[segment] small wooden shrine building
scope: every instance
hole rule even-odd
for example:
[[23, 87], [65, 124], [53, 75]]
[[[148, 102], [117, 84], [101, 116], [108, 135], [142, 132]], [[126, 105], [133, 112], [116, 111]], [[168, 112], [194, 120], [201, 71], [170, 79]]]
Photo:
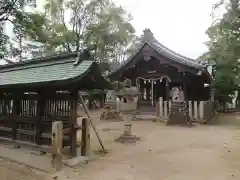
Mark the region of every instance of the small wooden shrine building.
[[165, 100], [169, 100], [171, 96], [171, 92], [172, 88], [177, 87], [184, 92], [184, 100], [209, 100], [211, 92], [211, 85], [212, 79], [205, 67], [196, 60], [191, 59], [181, 55], [169, 49], [163, 45], [155, 38], [150, 30], [146, 29], [143, 37], [144, 41], [142, 45], [134, 55], [121, 66], [117, 69], [109, 74], [109, 78], [113, 80], [122, 81], [126, 78], [131, 79], [133, 85], [135, 85], [139, 87], [141, 93], [140, 98], [140, 102], [149, 104], [154, 105], [161, 96]]
[[42, 151], [51, 151], [51, 141], [52, 121], [62, 121], [64, 130], [63, 139], [63, 147], [66, 148], [70, 147], [72, 155], [76, 154], [77, 103], [79, 98], [79, 90], [100, 89], [108, 88], [108, 83], [99, 71], [98, 64], [91, 59], [90, 51], [85, 50], [80, 53], [77, 52], [62, 54], [34, 59], [25, 62], [21, 62], [9, 65], [0, 66], [0, 140], [6, 140], [10, 142], [28, 145], [35, 148], [38, 148]]

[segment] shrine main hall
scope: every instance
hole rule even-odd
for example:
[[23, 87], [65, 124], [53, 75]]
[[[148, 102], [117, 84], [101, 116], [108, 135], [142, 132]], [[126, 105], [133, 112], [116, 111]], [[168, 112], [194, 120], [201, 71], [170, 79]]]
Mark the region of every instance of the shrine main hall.
[[172, 93], [173, 89], [178, 89], [183, 95], [183, 100], [188, 101], [205, 101], [210, 100], [211, 96], [211, 90], [212, 78], [208, 71], [207, 72], [206, 66], [202, 65], [199, 61], [186, 57], [175, 52], [166, 47], [157, 40], [154, 36], [150, 29], [145, 29], [144, 32], [142, 45], [133, 56], [122, 64], [120, 67], [113, 71], [109, 74], [109, 78], [116, 81], [124, 81], [125, 78], [130, 79], [133, 85], [138, 87], [140, 91], [140, 103], [152, 105], [154, 106], [160, 97], [163, 97], [164, 100], [170, 100]]

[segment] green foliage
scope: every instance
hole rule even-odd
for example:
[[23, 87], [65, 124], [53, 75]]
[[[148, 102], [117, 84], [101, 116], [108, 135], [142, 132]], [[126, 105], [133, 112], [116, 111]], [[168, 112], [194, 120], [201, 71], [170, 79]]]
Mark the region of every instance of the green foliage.
[[[2, 55], [8, 53], [8, 56], [16, 58], [21, 61], [25, 59], [26, 52], [30, 53], [35, 56], [54, 53], [78, 51], [84, 48], [89, 48], [93, 49], [93, 59], [102, 64], [102, 70], [106, 70], [109, 69], [109, 60], [117, 58], [125, 49], [134, 37], [135, 30], [130, 22], [131, 16], [121, 7], [116, 6], [111, 0], [83, 0], [79, 1], [71, 0], [45, 0], [44, 13], [33, 13], [25, 12], [23, 7], [25, 6], [27, 1], [23, 0], [3, 0], [6, 6], [0, 6], [0, 21], [10, 21], [13, 23], [14, 43], [7, 42], [8, 37], [1, 34], [0, 41], [0, 53], [2, 49]], [[10, 48], [7, 53], [4, 48], [6, 43], [8, 43]], [[29, 40], [38, 44], [25, 44], [26, 40]]]
[[10, 20], [11, 16], [15, 17], [19, 14], [19, 10], [23, 9], [23, 7], [27, 4], [28, 4], [27, 0], [1, 0], [0, 3], [0, 22], [6, 21]]
[[[25, 0], [1, 0], [0, 3], [0, 24], [3, 25], [8, 21], [13, 23], [14, 27], [14, 33], [17, 35], [18, 41], [23, 41], [21, 40], [25, 34], [23, 33], [21, 24], [18, 23], [18, 21], [22, 21], [27, 18], [28, 18], [28, 15], [24, 10], [25, 5], [35, 5], [33, 4], [29, 4], [29, 1]], [[0, 58], [4, 58], [7, 55], [9, 55], [9, 53], [14, 56], [21, 54], [19, 49], [13, 48], [10, 49], [10, 52], [9, 50], [6, 46], [6, 45], [10, 45], [10, 47], [12, 47], [8, 37], [3, 31], [3, 26], [1, 26], [0, 29]]]
[[216, 65], [216, 69], [214, 86], [216, 90], [216, 96], [220, 101], [225, 102], [230, 100], [232, 98], [230, 97], [234, 92], [234, 91], [238, 89], [239, 81], [239, 68], [240, 50], [239, 52], [240, 46], [240, 15], [239, 0], [231, 0], [227, 1], [222, 1], [215, 6], [215, 9], [222, 5], [225, 5], [226, 9], [226, 13], [224, 13], [221, 19], [214, 21], [211, 27], [210, 26], [206, 33], [208, 34], [210, 40], [206, 43], [209, 49], [210, 50], [201, 57], [207, 60], [213, 60]]
[[23, 29], [25, 36], [34, 41], [41, 43], [45, 52], [49, 53], [78, 51], [84, 48], [93, 48], [94, 59], [103, 65], [103, 69], [109, 69], [108, 63], [110, 59], [115, 59], [119, 52], [122, 52], [126, 45], [131, 41], [134, 36], [135, 31], [130, 22], [129, 14], [121, 7], [117, 6], [109, 0], [83, 0], [79, 1], [71, 0], [47, 0], [45, 6], [45, 10], [44, 14], [28, 14], [28, 16], [17, 20]]

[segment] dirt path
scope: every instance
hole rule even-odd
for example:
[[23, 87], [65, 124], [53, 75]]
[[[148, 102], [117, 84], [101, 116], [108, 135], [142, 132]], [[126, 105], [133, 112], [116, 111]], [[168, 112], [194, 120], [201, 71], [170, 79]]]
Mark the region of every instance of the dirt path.
[[[73, 180], [240, 180], [240, 119], [238, 114], [234, 116], [222, 117], [227, 120], [221, 125], [198, 125], [192, 128], [182, 127], [177, 127], [165, 126], [164, 124], [151, 122], [134, 122], [133, 127], [133, 133], [142, 139], [137, 144], [125, 145], [113, 142], [123, 132], [123, 122], [96, 122], [98, 130], [104, 142], [105, 146], [110, 152], [107, 156], [97, 159], [82, 167], [78, 167], [74, 169], [67, 168], [58, 174], [58, 180], [64, 180], [68, 179]], [[8, 179], [15, 180], [20, 179], [33, 180], [37, 179], [40, 175], [31, 176], [29, 172], [20, 173], [9, 166], [5, 165], [0, 167], [0, 174], [6, 174], [1, 180]], [[95, 137], [92, 132], [92, 148], [95, 149], [99, 148]]]
[[38, 171], [32, 169], [32, 168], [22, 165], [15, 163], [5, 159], [0, 159], [0, 168], [1, 180], [38, 180], [43, 180], [48, 177], [47, 176], [45, 173], [42, 173]]
[[74, 179], [89, 180], [160, 180], [217, 180], [223, 180], [240, 179], [240, 131], [234, 126], [197, 126], [192, 128], [178, 127], [167, 127], [163, 125], [149, 122], [135, 122], [133, 132], [137, 135], [141, 137], [141, 141], [135, 145], [124, 145], [112, 143], [111, 138], [114, 139], [121, 132], [120, 123], [109, 123], [104, 125], [104, 128], [113, 129], [106, 132], [101, 133], [105, 140], [105, 144], [112, 151], [107, 156], [90, 163], [83, 168], [79, 168], [72, 172], [72, 170], [65, 170], [61, 175], [63, 180], [66, 177]]

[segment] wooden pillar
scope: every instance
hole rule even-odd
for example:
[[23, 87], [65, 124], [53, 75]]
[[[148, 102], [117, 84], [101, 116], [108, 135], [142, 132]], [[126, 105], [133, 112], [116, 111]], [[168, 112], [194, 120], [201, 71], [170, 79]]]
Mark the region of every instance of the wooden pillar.
[[[14, 107], [13, 111], [13, 115], [14, 115], [12, 119], [11, 120], [12, 134], [12, 140], [16, 140], [17, 138], [17, 122], [16, 120], [18, 115], [17, 110], [18, 109], [19, 109], [18, 101], [16, 98], [13, 103], [13, 107]], [[5, 107], [4, 108], [5, 110]]]
[[198, 106], [197, 101], [194, 101], [194, 119], [197, 120], [198, 120]]
[[204, 120], [204, 101], [200, 101], [199, 108], [199, 114], [200, 120]]
[[77, 94], [78, 96], [77, 91], [71, 91], [70, 109], [70, 117], [69, 121], [70, 131], [70, 138], [71, 150], [71, 154], [74, 156], [78, 155], [77, 154], [77, 129], [75, 127], [77, 123], [77, 99], [78, 101]]
[[36, 127], [35, 136], [35, 140], [36, 144], [40, 145], [42, 144], [41, 139], [42, 127], [43, 129], [42, 124], [42, 117], [44, 117], [45, 100], [44, 93], [42, 92], [38, 92], [39, 96], [37, 100], [37, 109], [35, 125]]
[[188, 104], [189, 112], [189, 116], [191, 120], [193, 116], [192, 104], [192, 101], [189, 101], [189, 106]]
[[187, 91], [187, 86], [185, 82], [183, 82], [183, 88], [184, 96], [184, 100], [187, 101], [188, 100]]
[[104, 99], [105, 95], [106, 94], [102, 93], [100, 95], [100, 108], [103, 108], [104, 106]]
[[166, 88], [165, 86], [166, 90], [166, 97], [165, 95], [166, 99], [164, 100], [168, 101], [170, 97], [170, 92], [169, 85], [169, 81], [170, 80], [166, 79]]
[[[17, 138], [17, 118], [20, 114], [21, 110], [21, 98], [20, 100], [21, 95], [18, 93], [14, 96], [13, 105], [13, 117], [11, 121], [12, 133], [12, 140], [16, 140]], [[5, 108], [4, 106], [4, 110], [5, 112]], [[6, 102], [6, 99], [5, 100]]]
[[154, 106], [154, 83], [152, 79], [151, 80], [151, 105]]

